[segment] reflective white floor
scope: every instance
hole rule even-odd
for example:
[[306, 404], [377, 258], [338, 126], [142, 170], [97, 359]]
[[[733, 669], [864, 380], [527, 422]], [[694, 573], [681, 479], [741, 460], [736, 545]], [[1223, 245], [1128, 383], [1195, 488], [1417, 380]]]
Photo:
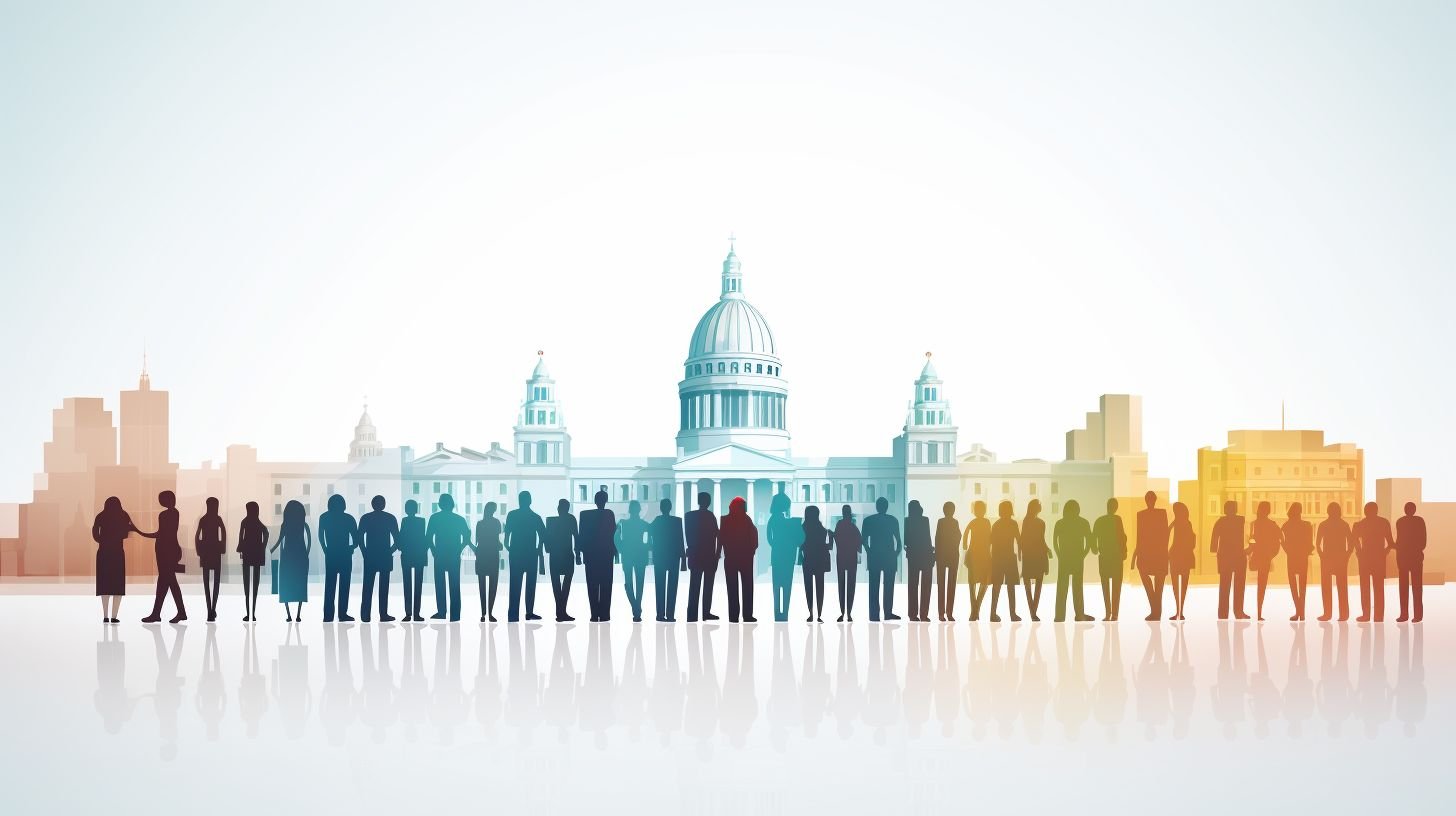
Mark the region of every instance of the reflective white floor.
[[[102, 626], [95, 598], [10, 585], [1, 596], [0, 795], [11, 813], [109, 808], [202, 812], [529, 808], [532, 813], [609, 812], [771, 813], [826, 811], [897, 813], [926, 807], [1063, 806], [1083, 812], [1161, 808], [1199, 812], [1296, 804], [1323, 812], [1446, 809], [1452, 792], [1447, 771], [1456, 724], [1456, 628], [1446, 619], [1456, 588], [1428, 588], [1425, 625], [1216, 624], [1209, 588], [1194, 588], [1188, 624], [868, 624], [770, 624], [634, 624], [623, 618], [606, 625], [322, 624], [314, 603], [303, 625], [288, 626], [270, 602], [260, 623], [244, 626], [237, 597], [223, 598], [223, 623], [147, 626], [136, 623], [148, 601], [129, 595], [121, 626]], [[1129, 585], [1124, 615], [1135, 618], [1141, 601]]]

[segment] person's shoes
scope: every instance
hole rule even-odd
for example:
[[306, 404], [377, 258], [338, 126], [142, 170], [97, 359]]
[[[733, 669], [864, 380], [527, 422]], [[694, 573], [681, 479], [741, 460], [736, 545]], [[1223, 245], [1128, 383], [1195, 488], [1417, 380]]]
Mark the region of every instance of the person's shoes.
[[572, 622], [576, 619], [574, 617], [567, 615], [559, 615], [555, 618], [557, 622]]
[[397, 619], [393, 616], [387, 615], [382, 613], [379, 617], [380, 622], [393, 622]]
[[716, 621], [720, 620], [720, 616], [712, 614], [705, 613], [701, 618], [705, 621]]
[[216, 621], [216, 617], [215, 613], [209, 613], [205, 621], [211, 623]]
[[526, 621], [535, 621], [543, 619], [541, 616], [533, 613], [526, 615]]
[[952, 615], [947, 615], [945, 619], [947, 623], [948, 622], [955, 622], [956, 618]]
[[994, 614], [989, 617], [989, 621], [993, 623], [1000, 623], [1002, 619], [996, 614]]
[[1235, 620], [1247, 621], [1251, 618], [1246, 614], [1235, 614]]
[[853, 622], [853, 620], [852, 616], [847, 616], [846, 618], [846, 622]]
[[293, 622], [293, 617], [292, 619], [291, 615], [286, 618], [286, 622], [291, 623]]
[[1318, 617], [1317, 620], [1319, 622], [1326, 622], [1330, 621], [1332, 616], [1328, 614], [1325, 614]]
[[686, 622], [693, 623], [699, 620], [695, 617], [690, 615], [686, 618]]
[[492, 615], [488, 616], [487, 617], [488, 621], [492, 623], [496, 623], [498, 622], [496, 618]]
[[1349, 618], [1348, 614], [1343, 614], [1337, 618], [1338, 622], [1347, 622]]
[[333, 617], [326, 615], [323, 619], [323, 623], [330, 623], [334, 622]]
[[1356, 622], [1361, 623], [1365, 623], [1370, 621], [1370, 617], [1367, 615], [1362, 615], [1356, 618]]
[[743, 622], [748, 623], [756, 623], [757, 619], [754, 617], [748, 616], [743, 617]]
[[1012, 622], [1021, 622], [1022, 618], [1016, 615], [1011, 615], [1010, 618]]
[[1288, 619], [1292, 622], [1296, 622], [1301, 620], [1301, 616], [1297, 614], [1292, 616]]
[[1257, 619], [1258, 622], [1262, 622], [1265, 620], [1263, 616], [1258, 614]]
[[1423, 616], [1421, 615], [1415, 615], [1412, 619], [1411, 623], [1421, 623]]
[[341, 614], [338, 619], [342, 622], [348, 623], [355, 622], [355, 618], [346, 614]]
[[1078, 622], [1091, 622], [1095, 619], [1089, 615], [1079, 615], [1074, 619]]
[[486, 622], [486, 616], [481, 614], [480, 618], [480, 622]]
[[633, 622], [635, 623], [639, 623], [643, 620], [642, 619], [640, 615], [634, 615], [633, 618]]
[[360, 620], [365, 623], [371, 623], [371, 616], [361, 614]]
[[508, 616], [508, 623], [518, 623], [518, 616]]
[[901, 617], [892, 613], [886, 613], [883, 618], [888, 621], [893, 621], [900, 620]]
[[815, 616], [811, 615], [806, 619], [806, 622], [810, 622], [810, 623], [814, 622], [814, 617]]
[[431, 616], [431, 620], [444, 620], [447, 616], [445, 612], [441, 611], [442, 612], [438, 612]]
[[186, 613], [180, 612], [171, 619], [170, 619], [169, 623], [175, 624], [186, 621], [188, 619]]
[[1158, 621], [1161, 617], [1155, 613], [1151, 613], [1145, 617], [1145, 621], [1152, 622]]
[[1395, 622], [1401, 623], [1405, 622], [1409, 619], [1407, 615], [1403, 614], [1397, 618]]
[[1040, 618], [1036, 615], [1032, 615], [1030, 619], [1034, 622], [1040, 622]]
[[739, 618], [732, 616], [729, 617], [729, 622], [731, 623], [735, 623], [735, 624], [739, 622]]
[[1374, 618], [1374, 622], [1378, 623], [1382, 623], [1384, 620], [1383, 616], [1375, 616]]
[[1054, 619], [1054, 621], [1058, 623], [1061, 623], [1065, 622], [1065, 618], [1061, 616], [1059, 616]]
[[841, 623], [845, 621], [845, 616], [841, 614], [837, 619], [837, 622]]

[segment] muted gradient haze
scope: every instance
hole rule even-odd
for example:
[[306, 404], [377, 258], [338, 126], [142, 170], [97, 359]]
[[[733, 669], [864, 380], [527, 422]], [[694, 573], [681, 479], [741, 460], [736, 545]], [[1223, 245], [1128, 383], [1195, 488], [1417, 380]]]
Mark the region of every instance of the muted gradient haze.
[[543, 348], [560, 387], [577, 455], [671, 454], [678, 416], [677, 381], [695, 320], [716, 299], [728, 232], [737, 232], [746, 294], [772, 324], [784, 359], [795, 455], [888, 453], [925, 350], [935, 351], [965, 447], [978, 440], [1004, 458], [1061, 458], [1064, 437], [1103, 392], [1141, 393], [1153, 476], [1190, 477], [1199, 445], [1222, 445], [1228, 428], [1278, 427], [1282, 399], [1290, 422], [1366, 448], [1366, 477], [1425, 476], [1427, 497], [1456, 497], [1456, 460], [1449, 440], [1456, 163], [1456, 6], [1446, 3], [643, 3], [521, 4], [0, 2], [0, 360], [9, 386], [0, 406], [0, 500], [26, 501], [54, 409], [66, 395], [114, 395], [135, 384], [145, 343], [155, 386], [172, 391], [172, 458], [188, 467], [246, 441], [270, 459], [343, 459], [365, 394], [385, 445], [508, 441], [524, 379]]

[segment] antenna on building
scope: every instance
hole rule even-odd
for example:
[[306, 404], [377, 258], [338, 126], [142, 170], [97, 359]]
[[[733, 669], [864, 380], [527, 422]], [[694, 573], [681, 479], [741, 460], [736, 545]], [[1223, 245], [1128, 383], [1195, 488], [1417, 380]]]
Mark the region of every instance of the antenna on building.
[[1281, 431], [1286, 430], [1285, 423], [1285, 401], [1281, 399]]

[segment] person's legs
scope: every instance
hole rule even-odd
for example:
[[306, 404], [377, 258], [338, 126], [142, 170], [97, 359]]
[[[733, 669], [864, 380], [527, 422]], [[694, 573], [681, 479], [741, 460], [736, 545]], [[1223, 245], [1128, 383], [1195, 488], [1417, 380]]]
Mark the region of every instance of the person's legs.
[[898, 618], [893, 612], [893, 597], [895, 582], [895, 570], [891, 568], [885, 570], [881, 581], [882, 603], [882, 615], [885, 620], [893, 620]]
[[1231, 570], [1220, 569], [1219, 578], [1218, 619], [1226, 620], [1229, 614], [1230, 598], [1233, 582], [1233, 574]]
[[249, 568], [252, 575], [250, 617], [256, 618], [257, 599], [261, 574], [261, 566], [255, 566]]
[[338, 571], [333, 565], [326, 563], [325, 568], [324, 596], [323, 605], [323, 622], [332, 622], [334, 618], [336, 587], [338, 576]]
[[1074, 613], [1077, 620], [1090, 620], [1090, 616], [1085, 614], [1084, 593], [1084, 574], [1080, 568], [1073, 572], [1071, 590]]
[[534, 610], [534, 605], [536, 594], [538, 571], [529, 564], [524, 569], [525, 616], [529, 620], [538, 618]]
[[186, 613], [180, 586], [176, 572], [170, 572], [168, 576], [169, 587], [176, 611], [176, 614], [172, 620], [177, 621], [186, 619]]
[[[1413, 622], [1420, 623], [1423, 619], [1423, 560], [1412, 567], [1413, 618]], [[114, 612], [112, 618], [116, 617]]]
[[918, 606], [918, 601], [920, 578], [918, 569], [910, 565], [907, 570], [907, 599], [908, 615], [912, 621], [919, 619]]
[[680, 570], [671, 565], [665, 568], [667, 589], [664, 611], [664, 618], [668, 621], [676, 621], [676, 600], [680, 578]]
[[380, 570], [377, 575], [378, 589], [378, 609], [381, 622], [391, 620], [387, 610], [389, 593], [390, 579], [391, 575], [390, 571], [386, 571]]
[[1059, 569], [1058, 573], [1057, 584], [1055, 610], [1055, 616], [1054, 620], [1062, 623], [1065, 619], [1067, 597], [1070, 586], [1070, 573]]
[[1233, 581], [1234, 614], [1237, 619], [1247, 619], [1245, 600], [1246, 578], [1246, 568], [1239, 566], [1234, 570]]
[[823, 571], [816, 570], [814, 574], [815, 617], [822, 622], [822, 611], [824, 603], [824, 581], [825, 575]]
[[1009, 579], [1005, 581], [1007, 594], [1009, 615], [1012, 621], [1020, 621], [1020, 617], [1016, 613], [1016, 582]]
[[508, 609], [508, 622], [517, 622], [519, 618], [520, 602], [524, 580], [524, 572], [516, 563], [510, 563], [509, 568], [509, 581], [508, 592], [509, 596]]
[[478, 592], [481, 611], [481, 620], [484, 621], [489, 614], [489, 609], [487, 601], [487, 584], [488, 576], [484, 573], [477, 573]]
[[488, 586], [488, 590], [486, 606], [486, 615], [491, 622], [494, 622], [493, 609], [498, 590], [499, 580], [499, 571], [497, 570], [487, 574]]
[[462, 601], [460, 579], [460, 569], [458, 565], [448, 570], [448, 581], [450, 605], [449, 609], [450, 621], [460, 621], [462, 609]]
[[1268, 584], [1269, 570], [1266, 569], [1256, 570], [1256, 616], [1258, 620], [1263, 620], [1263, 608], [1265, 596]]
[[447, 591], [444, 565], [437, 559], [434, 564], [434, 590], [436, 602], [436, 612], [431, 619], [444, 619], [447, 615], [447, 600], [446, 595]]
[[729, 622], [738, 622], [740, 618], [740, 605], [738, 572], [736, 568], [731, 566], [725, 566], [724, 570], [729, 611]]
[[869, 612], [871, 621], [877, 621], [881, 620], [880, 609], [880, 583], [884, 574], [883, 570], [872, 565], [869, 569]]
[[413, 586], [412, 604], [413, 603], [411, 614], [415, 621], [422, 621], [422, 615], [421, 614], [424, 570], [423, 566], [417, 566], [413, 568], [412, 582]]
[[361, 609], [360, 619], [368, 623], [371, 619], [371, 611], [373, 594], [377, 571], [366, 566], [363, 571]]
[[1120, 573], [1110, 578], [1112, 618], [1115, 622], [1120, 619], [1120, 597], [1123, 584], [1123, 577]]
[[991, 604], [988, 611], [988, 619], [992, 622], [998, 622], [1001, 620], [997, 612], [1002, 582], [998, 580], [992, 584], [991, 591]]
[[1349, 619], [1348, 565], [1341, 565], [1336, 571], [1334, 577], [1334, 584], [1339, 614], [1338, 620], [1343, 622]]
[[694, 622], [698, 620], [699, 599], [701, 594], [703, 579], [703, 571], [695, 567], [690, 569], [689, 598], [687, 605], [686, 616], [687, 622]]
[[1380, 559], [1372, 563], [1371, 570], [1374, 622], [1383, 622], [1384, 618], [1386, 567], [1385, 557], [1382, 555]]

